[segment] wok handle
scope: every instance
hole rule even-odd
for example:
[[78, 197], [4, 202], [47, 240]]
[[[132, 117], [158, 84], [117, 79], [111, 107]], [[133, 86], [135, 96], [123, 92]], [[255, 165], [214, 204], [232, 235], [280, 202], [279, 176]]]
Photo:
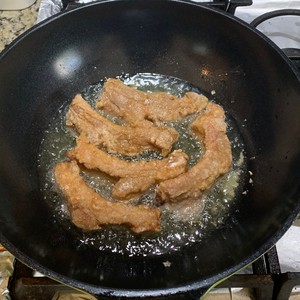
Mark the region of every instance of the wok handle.
[[277, 10], [266, 13], [254, 19], [250, 24], [252, 26], [256, 28], [258, 25], [272, 18], [278, 17], [281, 16], [300, 16], [300, 10], [298, 9], [280, 9], [282, 10]]
[[[281, 16], [300, 16], [300, 9], [280, 9], [282, 10], [277, 10], [266, 13], [254, 19], [254, 20], [249, 24], [255, 28], [264, 22], [270, 19]], [[300, 54], [300, 49], [290, 48], [284, 48], [283, 51], [290, 59], [299, 58]]]

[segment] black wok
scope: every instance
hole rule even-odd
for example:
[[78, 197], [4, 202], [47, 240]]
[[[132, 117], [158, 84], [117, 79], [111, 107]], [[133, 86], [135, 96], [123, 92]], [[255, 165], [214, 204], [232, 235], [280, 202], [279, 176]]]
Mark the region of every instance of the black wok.
[[[35, 27], [26, 33], [1, 54], [0, 67], [0, 155], [1, 159], [0, 176], [0, 242], [19, 259], [33, 268], [55, 279], [98, 296], [126, 298], [151, 297], [179, 299], [181, 294], [188, 299], [196, 298], [206, 289], [249, 263], [269, 249], [279, 239], [292, 223], [300, 209], [300, 91], [299, 76], [282, 52], [266, 38], [242, 22], [220, 11], [180, 1], [157, 0], [149, 1], [130, 0], [126, 1], [105, 1], [59, 15]], [[213, 90], [215, 100], [222, 104], [226, 111], [236, 122], [245, 141], [248, 167], [253, 173], [253, 184], [246, 186], [247, 193], [240, 193], [230, 217], [204, 240], [180, 251], [159, 256], [131, 257], [101, 252], [94, 248], [83, 246], [73, 234], [58, 223], [53, 221], [53, 213], [43, 200], [39, 187], [39, 179], [37, 169], [37, 157], [43, 133], [60, 106], [86, 87], [106, 77], [114, 77], [123, 73], [135, 74], [139, 72], [157, 73], [181, 78], [209, 93]], [[203, 69], [209, 70], [207, 77], [202, 73]], [[171, 266], [165, 267], [165, 261], [171, 262]]]

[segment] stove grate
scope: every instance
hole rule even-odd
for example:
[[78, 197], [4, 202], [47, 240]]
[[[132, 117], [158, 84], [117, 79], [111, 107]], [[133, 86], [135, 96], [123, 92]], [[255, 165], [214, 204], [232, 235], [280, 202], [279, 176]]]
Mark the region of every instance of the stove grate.
[[[216, 289], [223, 288], [248, 288], [253, 290], [257, 300], [288, 300], [295, 286], [300, 286], [300, 272], [291, 272], [281, 273], [279, 261], [276, 246], [275, 246], [261, 257], [252, 263], [253, 274], [237, 274], [233, 275], [218, 285]], [[13, 274], [10, 279], [8, 287], [12, 300], [30, 300], [34, 299], [45, 300], [52, 300], [54, 296], [57, 292], [67, 292], [72, 293], [73, 289], [56, 281], [46, 277], [34, 277], [34, 271], [16, 259]]]

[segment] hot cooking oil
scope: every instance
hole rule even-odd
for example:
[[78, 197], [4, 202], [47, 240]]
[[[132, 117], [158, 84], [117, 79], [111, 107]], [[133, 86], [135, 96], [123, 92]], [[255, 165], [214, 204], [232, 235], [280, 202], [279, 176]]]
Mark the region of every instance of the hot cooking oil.
[[[101, 251], [109, 251], [129, 255], [160, 255], [180, 250], [184, 247], [189, 246], [204, 239], [206, 235], [222, 225], [224, 221], [230, 214], [236, 200], [243, 190], [247, 173], [244, 145], [242, 137], [235, 122], [230, 115], [226, 115], [227, 133], [232, 147], [233, 161], [232, 166], [228, 173], [218, 179], [211, 189], [204, 194], [203, 198], [193, 202], [184, 202], [172, 205], [168, 204], [161, 206], [161, 231], [157, 233], [149, 233], [137, 235], [122, 226], [106, 226], [99, 230], [91, 231], [78, 230], [71, 222], [66, 203], [56, 186], [53, 171], [54, 164], [65, 159], [65, 153], [75, 145], [76, 133], [65, 125], [65, 118], [71, 98], [57, 112], [44, 134], [39, 153], [39, 172], [41, 189], [45, 200], [53, 211], [54, 220], [63, 226], [85, 245], [95, 247]], [[199, 89], [180, 79], [156, 74], [143, 73], [133, 76], [125, 75], [119, 76], [126, 84], [146, 92], [167, 92], [181, 98], [187, 91], [202, 93]], [[195, 119], [196, 114], [175, 122], [167, 122], [163, 125], [174, 127], [178, 132], [180, 137], [171, 150], [182, 149], [189, 157], [189, 167], [195, 165], [205, 150], [201, 142], [189, 129], [191, 122]], [[111, 201], [115, 201], [112, 197], [112, 189], [117, 179], [102, 173], [83, 169], [82, 175], [88, 184], [100, 194]], [[88, 87], [80, 93], [94, 109], [97, 100], [103, 89], [104, 80]], [[133, 204], [140, 204], [155, 205], [155, 186], [137, 198], [132, 200]], [[124, 155], [116, 155], [129, 161], [147, 159], [162, 159], [161, 154], [155, 151], [146, 151], [138, 155], [129, 157]], [[104, 116], [117, 123], [122, 124], [122, 120], [99, 111]]]

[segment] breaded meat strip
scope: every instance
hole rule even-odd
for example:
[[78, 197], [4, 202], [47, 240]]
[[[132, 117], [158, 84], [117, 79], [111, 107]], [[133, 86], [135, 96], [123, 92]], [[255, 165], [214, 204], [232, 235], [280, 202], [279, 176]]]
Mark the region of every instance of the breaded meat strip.
[[79, 163], [83, 164], [86, 168], [100, 171], [115, 177], [121, 178], [123, 179], [117, 182], [113, 190], [113, 196], [119, 199], [128, 199], [135, 195], [145, 191], [155, 184], [165, 179], [173, 178], [186, 171], [186, 168], [188, 157], [182, 150], [176, 150], [170, 154], [167, 158], [160, 160], [156, 159], [149, 161], [142, 160], [130, 162], [110, 155], [89, 143], [83, 138], [78, 138], [76, 147], [67, 152], [67, 157], [71, 159], [76, 159]]
[[176, 202], [188, 199], [192, 200], [200, 198], [205, 190], [211, 187], [217, 178], [228, 171], [231, 165], [232, 157], [230, 142], [226, 134], [226, 125], [223, 107], [213, 103], [209, 103], [206, 108], [203, 114], [198, 117], [191, 125], [191, 129], [201, 140], [202, 138], [205, 148], [205, 152], [197, 164], [196, 164], [186, 172], [173, 179], [167, 180], [159, 184], [157, 191], [157, 198], [161, 203], [166, 202]]
[[65, 162], [57, 163], [55, 167], [55, 174], [56, 182], [62, 192], [67, 199], [72, 220], [75, 225], [83, 229], [90, 230], [98, 229], [104, 225], [111, 224], [126, 225], [133, 231], [137, 233], [148, 231], [160, 231], [160, 213], [159, 209], [143, 205], [132, 206], [121, 202], [113, 202], [106, 199], [101, 196], [88, 186], [80, 175], [80, 169], [75, 161], [70, 162]]
[[164, 156], [169, 153], [173, 144], [178, 138], [178, 133], [172, 128], [161, 126], [155, 126], [150, 122], [145, 122], [141, 124], [126, 126], [117, 125], [95, 111], [80, 95], [76, 95], [71, 104], [67, 116], [66, 123], [67, 125], [75, 128], [78, 132], [86, 137], [92, 144], [101, 146], [112, 152], [133, 155], [145, 150], [160, 150]]
[[125, 85], [121, 80], [109, 78], [104, 85], [104, 90], [99, 99], [97, 104], [97, 108], [102, 109], [119, 117], [129, 124], [134, 124], [141, 121], [148, 120], [153, 122], [164, 121], [172, 121], [179, 120], [187, 116], [200, 111], [207, 105], [208, 100], [205, 96], [192, 92], [187, 92], [181, 99], [164, 92], [154, 93], [146, 93]]
[[113, 189], [112, 194], [115, 198], [122, 200], [128, 200], [146, 191], [156, 183], [153, 177], [126, 177], [118, 180]]

